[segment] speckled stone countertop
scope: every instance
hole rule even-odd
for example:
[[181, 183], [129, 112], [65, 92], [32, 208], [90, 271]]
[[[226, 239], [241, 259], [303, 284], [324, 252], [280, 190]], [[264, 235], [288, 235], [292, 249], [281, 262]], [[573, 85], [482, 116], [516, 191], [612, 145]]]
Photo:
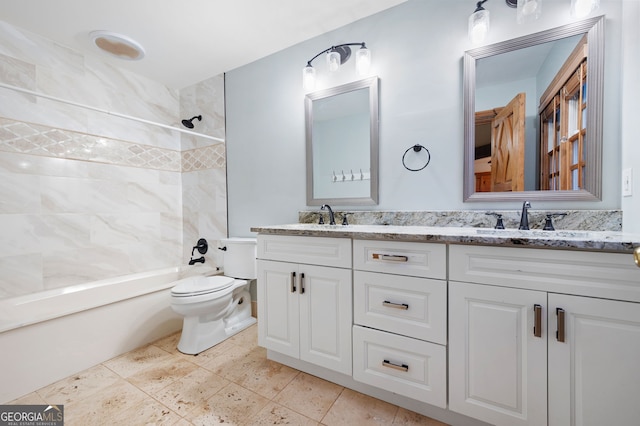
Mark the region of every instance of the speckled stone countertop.
[[502, 246], [600, 251], [632, 253], [635, 247], [640, 246], [640, 234], [632, 234], [615, 231], [558, 230], [554, 231], [505, 229], [501, 230], [490, 228], [377, 225], [324, 225], [300, 223], [272, 226], [252, 227], [251, 231], [262, 234], [307, 236], [421, 242], [431, 242], [457, 244], [497, 245]]

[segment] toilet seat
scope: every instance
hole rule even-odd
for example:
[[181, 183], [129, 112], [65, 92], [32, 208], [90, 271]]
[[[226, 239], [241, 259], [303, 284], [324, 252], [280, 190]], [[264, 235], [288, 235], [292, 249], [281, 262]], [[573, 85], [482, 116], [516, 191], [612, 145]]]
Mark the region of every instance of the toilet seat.
[[171, 289], [171, 296], [176, 297], [190, 297], [203, 295], [220, 292], [234, 285], [235, 279], [224, 276], [203, 277], [194, 277], [180, 281]]

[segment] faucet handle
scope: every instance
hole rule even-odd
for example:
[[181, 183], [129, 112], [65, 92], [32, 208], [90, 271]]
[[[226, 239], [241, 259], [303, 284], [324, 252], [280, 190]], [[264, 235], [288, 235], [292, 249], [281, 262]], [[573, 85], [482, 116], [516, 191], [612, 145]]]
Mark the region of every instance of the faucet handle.
[[552, 222], [552, 218], [555, 217], [560, 217], [565, 216], [568, 214], [566, 213], [547, 213], [546, 215], [545, 224], [543, 228], [543, 230], [553, 231], [555, 229]]
[[324, 224], [324, 221], [322, 213], [319, 213], [319, 219], [318, 224]]
[[349, 213], [344, 212], [342, 215], [343, 220], [342, 221], [342, 225], [345, 225], [343, 226], [349, 225], [348, 221], [347, 216]]
[[490, 215], [496, 217], [497, 221], [496, 220], [496, 224], [494, 227], [494, 229], [505, 229], [504, 226], [503, 221], [502, 214], [493, 212], [487, 212], [486, 215]]

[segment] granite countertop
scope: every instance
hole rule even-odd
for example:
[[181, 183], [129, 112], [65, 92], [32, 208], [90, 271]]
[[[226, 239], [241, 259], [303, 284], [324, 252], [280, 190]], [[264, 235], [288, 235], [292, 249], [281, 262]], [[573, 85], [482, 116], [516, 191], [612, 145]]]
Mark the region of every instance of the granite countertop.
[[565, 249], [633, 253], [635, 247], [640, 247], [640, 235], [614, 231], [600, 231], [564, 230], [546, 231], [537, 229], [533, 230], [523, 230], [511, 229], [499, 230], [491, 228], [411, 226], [377, 225], [326, 225], [300, 223], [271, 226], [252, 227], [251, 231], [263, 234], [308, 236], [399, 241], [489, 245], [520, 247]]

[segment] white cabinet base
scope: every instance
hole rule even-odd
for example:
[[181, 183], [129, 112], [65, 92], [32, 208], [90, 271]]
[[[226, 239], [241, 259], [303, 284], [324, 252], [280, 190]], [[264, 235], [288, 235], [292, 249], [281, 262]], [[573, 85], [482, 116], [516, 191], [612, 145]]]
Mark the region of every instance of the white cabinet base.
[[349, 375], [342, 374], [299, 359], [293, 358], [271, 350], [267, 350], [267, 358], [271, 360], [334, 383], [392, 404], [437, 420], [449, 425], [462, 426], [491, 426], [490, 424], [444, 409], [379, 388], [356, 381]]

